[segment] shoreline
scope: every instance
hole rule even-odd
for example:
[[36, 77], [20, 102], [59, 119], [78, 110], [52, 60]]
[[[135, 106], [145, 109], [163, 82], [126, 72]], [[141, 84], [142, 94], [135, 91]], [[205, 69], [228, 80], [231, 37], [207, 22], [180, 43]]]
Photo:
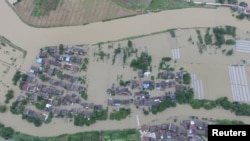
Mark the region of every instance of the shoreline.
[[[131, 128], [135, 129], [137, 128], [136, 115], [132, 116], [134, 117], [127, 118], [130, 120], [114, 121], [109, 121], [111, 120], [103, 121], [98, 121], [97, 123], [90, 126], [77, 127], [73, 125], [71, 124], [73, 123], [65, 123], [65, 120], [61, 119], [58, 119], [54, 118], [53, 121], [49, 125], [45, 124], [40, 127], [35, 127], [31, 124], [29, 124], [25, 122], [20, 118], [19, 126], [17, 128], [15, 124], [16, 123], [6, 123], [2, 120], [0, 120], [0, 122], [5, 123], [5, 127], [9, 126], [13, 128], [14, 130], [27, 134], [35, 136], [44, 137], [50, 137], [57, 136], [63, 134], [71, 134], [80, 132], [93, 131], [111, 130]], [[198, 119], [204, 118], [216, 120], [226, 119], [231, 120], [237, 120], [242, 121], [246, 124], [250, 123], [250, 118], [246, 116], [236, 116], [232, 113], [229, 111], [223, 110], [225, 109], [218, 108], [211, 110], [207, 110], [209, 111], [202, 109], [196, 110], [192, 109], [189, 105], [178, 105], [177, 107], [168, 109], [163, 112], [156, 115], [151, 115], [153, 118], [149, 121], [147, 120], [147, 116], [141, 116], [139, 117], [141, 125], [145, 124], [150, 125], [160, 124], [165, 123], [170, 119], [174, 117], [180, 117], [180, 119], [187, 117], [194, 116], [200, 118]], [[10, 115], [8, 116], [2, 116], [11, 119], [15, 119], [15, 117]], [[178, 115], [173, 114], [171, 113], [179, 113], [180, 109], [184, 112]], [[111, 126], [113, 127], [108, 126], [106, 126], [110, 124], [114, 124], [117, 126]], [[165, 117], [167, 112], [169, 115], [173, 115], [169, 117]], [[203, 113], [206, 113], [207, 116], [203, 116], [202, 112]], [[75, 130], [68, 130], [69, 128], [73, 129]], [[232, 118], [224, 118], [227, 117], [229, 116]], [[184, 111], [183, 111], [182, 109], [188, 109]], [[57, 132], [52, 132], [56, 130], [57, 130]], [[54, 124], [58, 126], [53, 126]], [[25, 126], [27, 128], [22, 128]], [[58, 131], [59, 127], [60, 129], [58, 133]], [[216, 113], [220, 113], [221, 114], [216, 114]]]

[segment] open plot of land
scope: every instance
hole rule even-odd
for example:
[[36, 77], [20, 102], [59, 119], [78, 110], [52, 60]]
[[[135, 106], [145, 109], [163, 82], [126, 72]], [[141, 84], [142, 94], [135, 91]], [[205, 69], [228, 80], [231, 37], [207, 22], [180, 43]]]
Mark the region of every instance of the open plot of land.
[[[243, 56], [237, 53], [232, 56], [226, 56], [219, 52], [210, 54], [210, 50], [205, 51], [203, 54], [200, 54], [197, 45], [189, 42], [188, 39], [191, 35], [194, 41], [197, 37], [197, 35], [193, 29], [188, 29], [184, 30], [176, 30], [176, 37], [172, 38], [169, 33], [164, 33], [130, 40], [133, 42], [133, 47], [138, 49], [138, 52], [144, 51], [149, 53], [152, 57], [152, 71], [150, 76], [155, 76], [155, 81], [159, 81], [156, 77], [158, 71], [159, 63], [163, 57], [171, 56], [171, 49], [178, 47], [182, 53], [181, 58], [176, 61], [171, 61], [171, 65], [178, 71], [182, 67], [189, 72], [196, 75], [196, 81], [199, 80], [199, 85], [202, 79], [204, 90], [204, 96], [200, 96], [200, 97], [213, 100], [226, 95], [231, 100], [231, 95], [229, 79], [227, 71], [227, 66], [230, 64], [236, 64], [239, 62], [239, 58], [244, 57], [250, 59], [249, 56]], [[114, 83], [118, 84], [119, 80], [129, 80], [134, 79], [134, 77], [138, 78], [137, 72], [132, 70], [129, 66], [132, 58], [127, 58], [127, 63], [123, 64], [123, 55], [117, 54], [115, 64], [112, 65], [112, 58], [114, 54], [114, 50], [120, 46], [122, 48], [127, 46], [128, 42], [129, 41], [125, 40], [124, 41], [114, 42], [103, 44], [91, 46], [88, 53], [89, 59], [89, 64], [87, 69], [88, 101], [94, 102], [98, 104], [107, 104], [107, 98], [111, 97], [106, 92], [107, 88], [111, 87]], [[135, 128], [138, 126], [137, 119], [138, 121], [137, 114], [140, 119], [140, 125], [144, 124], [161, 123], [167, 121], [170, 117], [177, 116], [188, 115], [192, 114], [201, 117], [226, 118], [231, 119], [238, 119], [232, 113], [219, 109], [213, 109], [212, 111], [200, 110], [193, 110], [187, 105], [180, 105], [175, 108], [168, 109], [157, 116], [144, 116], [141, 108], [137, 109], [133, 104], [131, 107], [131, 115], [125, 119], [120, 121], [114, 121], [110, 120], [104, 121], [99, 121], [84, 130], [91, 130], [98, 129], [102, 130], [106, 129], [129, 128]], [[17, 121], [27, 128], [23, 129], [23, 132], [40, 135], [56, 135], [67, 132], [72, 133], [83, 130], [83, 127], [75, 127], [69, 119], [53, 119], [51, 124], [41, 126], [39, 129], [35, 128], [34, 126], [22, 121], [22, 119], [18, 117]], [[18, 130], [22, 130], [20, 128], [15, 126], [13, 122], [3, 120], [6, 124], [11, 126]], [[163, 93], [159, 91], [152, 91], [151, 96], [159, 96]], [[14, 115], [7, 113], [2, 118], [10, 117], [10, 119], [15, 119]], [[123, 99], [127, 99], [127, 96], [115, 96], [116, 98]], [[239, 117], [238, 118], [248, 122], [250, 118]], [[106, 54], [101, 60], [101, 51]], [[112, 111], [112, 109], [118, 109], [114, 107], [109, 109]], [[63, 130], [55, 130], [60, 127]], [[245, 72], [249, 74], [249, 69]], [[199, 94], [197, 93], [197, 98], [199, 98]], [[169, 116], [165, 117], [167, 112]], [[30, 131], [30, 129], [37, 129], [35, 130]], [[151, 79], [149, 77], [145, 79]]]
[[134, 11], [123, 8], [117, 5], [109, 0], [101, 0], [103, 1], [97, 0], [60, 0], [56, 10], [51, 10], [50, 12], [46, 12], [43, 16], [39, 16], [39, 10], [34, 14], [35, 3], [34, 0], [22, 0], [21, 2], [15, 5], [14, 9], [19, 17], [25, 22], [30, 25], [41, 27], [59, 26], [76, 25], [80, 25], [104, 20], [131, 15], [136, 13]]

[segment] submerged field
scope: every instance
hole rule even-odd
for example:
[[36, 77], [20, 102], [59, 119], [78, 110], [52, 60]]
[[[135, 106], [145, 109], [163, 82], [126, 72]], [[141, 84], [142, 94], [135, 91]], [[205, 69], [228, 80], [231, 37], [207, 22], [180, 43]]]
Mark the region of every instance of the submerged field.
[[[195, 29], [186, 29], [174, 30], [172, 34], [169, 32], [138, 38], [131, 39], [134, 49], [138, 49], [138, 56], [140, 52], [146, 52], [152, 56], [152, 69], [149, 80], [154, 76], [154, 80], [158, 81], [157, 76], [157, 72], [159, 67], [159, 63], [162, 57], [170, 57], [173, 59], [170, 63], [174, 68], [176, 70], [183, 68], [191, 74], [196, 75], [196, 79], [203, 81], [203, 98], [199, 97], [198, 91], [195, 91], [195, 99], [205, 99], [214, 100], [220, 97], [228, 97], [231, 102], [232, 100], [232, 93], [230, 87], [228, 71], [227, 69], [228, 65], [243, 65], [240, 59], [250, 59], [248, 54], [236, 52], [233, 45], [224, 45], [220, 48], [218, 48], [214, 45], [207, 46], [201, 54], [198, 44], [199, 40], [197, 30], [199, 30], [202, 37], [204, 38], [207, 28], [197, 28]], [[64, 119], [58, 118], [53, 118], [51, 124], [45, 124], [38, 128], [33, 125], [22, 120], [20, 116], [13, 115], [9, 112], [2, 115], [1, 121], [12, 127], [17, 131], [22, 130], [22, 132], [42, 136], [46, 135], [51, 136], [58, 135], [64, 133], [72, 133], [84, 130], [85, 131], [91, 131], [97, 129], [101, 130], [125, 128], [137, 128], [138, 124], [136, 120], [137, 114], [141, 124], [151, 125], [170, 121], [175, 117], [179, 119], [191, 116], [196, 116], [200, 118], [219, 119], [225, 119], [242, 120], [246, 123], [250, 122], [248, 117], [242, 116], [236, 116], [232, 113], [224, 110], [220, 108], [216, 108], [208, 111], [203, 109], [195, 110], [188, 105], [178, 105], [174, 108], [170, 108], [156, 115], [151, 114], [145, 116], [141, 107], [137, 108], [133, 105], [130, 105], [131, 110], [131, 114], [123, 120], [117, 121], [111, 120], [103, 121], [99, 121], [88, 127], [75, 127], [71, 118]], [[123, 49], [128, 47], [128, 40], [122, 40], [122, 41], [103, 43], [92, 45], [91, 46], [88, 53], [89, 59], [89, 63], [87, 69], [88, 102], [94, 102], [97, 104], [101, 104], [105, 107], [107, 104], [107, 99], [111, 97], [121, 99], [133, 98], [129, 96], [112, 96], [106, 93], [107, 89], [111, 87], [113, 84], [118, 85], [120, 80], [124, 80], [124, 81], [138, 78], [137, 72], [130, 68], [130, 63], [137, 54], [132, 54], [132, 58], [128, 58], [124, 62]], [[242, 31], [237, 29], [237, 37], [243, 39], [249, 38], [249, 35]], [[122, 49], [121, 54], [117, 54], [115, 61], [113, 64], [114, 50], [120, 47]], [[224, 49], [229, 50], [233, 49], [234, 51], [233, 55], [227, 56], [222, 50]], [[163, 94], [161, 91], [152, 91], [151, 96], [159, 96]], [[21, 125], [27, 127], [24, 129], [20, 126], [16, 126], [16, 123], [6, 119], [13, 119]], [[247, 75], [250, 71], [249, 66], [244, 65]], [[118, 108], [116, 107], [109, 107], [109, 113]], [[215, 39], [211, 30], [210, 33], [213, 37], [211, 42], [215, 43]], [[173, 51], [177, 51], [177, 56]], [[61, 128], [61, 130], [56, 130], [57, 128]]]
[[[3, 10], [7, 10], [10, 14], [10, 18], [3, 21], [2, 32], [14, 42], [16, 42], [26, 49], [32, 51], [28, 53], [23, 68], [27, 71], [34, 60], [40, 47], [48, 45], [57, 45], [61, 43], [79, 44], [83, 42], [97, 43], [99, 41], [117, 40], [117, 39], [160, 31], [170, 28], [183, 27], [202, 27], [222, 25], [229, 23], [239, 28], [237, 38], [245, 39], [249, 38], [249, 34], [245, 34], [248, 29], [248, 22], [244, 21], [240, 22], [231, 17], [229, 10], [221, 8], [217, 10], [211, 9], [188, 9], [181, 11], [169, 11], [169, 15], [164, 12], [148, 15], [146, 15], [104, 23], [94, 24], [82, 27], [73, 27], [49, 29], [41, 29], [31, 28], [21, 23], [10, 10], [3, 5]], [[209, 48], [200, 55], [198, 45], [188, 42], [190, 35], [196, 43], [198, 40], [196, 30], [190, 29], [185, 30], [175, 30], [176, 38], [172, 38], [169, 33], [161, 34], [154, 36], [135, 39], [131, 39], [134, 44], [142, 50], [147, 49], [155, 58], [152, 63], [157, 63], [162, 55], [171, 56], [172, 49], [179, 51], [180, 58], [174, 65], [178, 68], [182, 66], [191, 73], [196, 75], [197, 79], [203, 80], [204, 88], [204, 98], [213, 99], [222, 96], [228, 96], [231, 101], [231, 94], [228, 74], [226, 66], [230, 64], [240, 64], [242, 58], [249, 59], [249, 55], [245, 53], [238, 53], [234, 51], [234, 55], [230, 56], [226, 56], [222, 53], [222, 49]], [[171, 117], [179, 116], [178, 117], [194, 115], [200, 117], [205, 117], [219, 119], [225, 118], [242, 120], [250, 124], [249, 117], [239, 116], [235, 116], [234, 113], [218, 108], [209, 111], [202, 109], [198, 110], [194, 110], [188, 105], [179, 105], [175, 108], [168, 109], [156, 116], [152, 115], [144, 116], [141, 110], [134, 110], [131, 116], [122, 121], [101, 121], [89, 127], [74, 127], [71, 120], [58, 119], [54, 118], [51, 124], [42, 126], [39, 128], [22, 120], [21, 116], [14, 115], [9, 112], [1, 115], [0, 121], [17, 130], [25, 133], [42, 136], [52, 136], [64, 133], [73, 133], [83, 131], [99, 129], [101, 130], [125, 128], [136, 128], [137, 126], [135, 113], [138, 113], [142, 124], [151, 124], [155, 122], [164, 122]], [[102, 62], [101, 60], [97, 61], [97, 58], [92, 58], [92, 62], [89, 66], [90, 74], [94, 77], [99, 77], [99, 79], [90, 79], [89, 83], [97, 85], [98, 89], [94, 87], [88, 89], [93, 95], [89, 95], [89, 100], [95, 100], [99, 103], [103, 103], [108, 96], [106, 93], [106, 89], [102, 84], [107, 82], [106, 86], [110, 87], [117, 78], [117, 74], [112, 74], [112, 71], [120, 71], [118, 74], [125, 73], [124, 77], [134, 77], [135, 73], [131, 75], [126, 73], [131, 71], [128, 69], [123, 69], [123, 66], [118, 64], [111, 66], [112, 57], [107, 61]], [[197, 21], [201, 20], [200, 22], [193, 22], [194, 18], [184, 19], [178, 19], [175, 17], [180, 17], [185, 14], [191, 17], [195, 16]], [[18, 23], [18, 26], [13, 26], [13, 28], [8, 28], [10, 23]], [[120, 42], [121, 46], [127, 45], [127, 40]], [[200, 29], [203, 38], [206, 29]], [[121, 25], [127, 27], [122, 29], [115, 25]], [[245, 66], [247, 74], [249, 75], [249, 67]], [[103, 49], [109, 45], [109, 44], [102, 44]], [[202, 17], [202, 15], [207, 15], [202, 20], [198, 17]], [[92, 47], [95, 52], [98, 45]], [[165, 20], [173, 17], [174, 21]], [[119, 43], [114, 42], [114, 46], [117, 47]], [[234, 46], [229, 46], [230, 49], [234, 49]], [[214, 17], [212, 21], [208, 17]], [[217, 87], [222, 85], [226, 88]], [[111, 29], [115, 29], [110, 34]], [[221, 89], [226, 89], [223, 93]], [[105, 79], [109, 78], [108, 83]], [[127, 26], [132, 24], [136, 26]], [[13, 35], [12, 31], [17, 33]], [[228, 46], [222, 46], [223, 49]], [[208, 81], [204, 81], [206, 77]], [[111, 48], [110, 52], [114, 51]]]
[[71, 25], [81, 25], [104, 20], [131, 15], [136, 13], [134, 11], [123, 8], [117, 5], [109, 0], [101, 0], [103, 1], [95, 0], [76, 0], [72, 1], [68, 0], [58, 0], [51, 3], [45, 1], [33, 0], [23, 0], [17, 4], [13, 8], [19, 17], [26, 23], [33, 26], [40, 27], [66, 26]]
[[[113, 19], [122, 18], [132, 16], [139, 14], [153, 12], [158, 12], [163, 10], [178, 9], [184, 8], [195, 7], [194, 3], [189, 3], [185, 0], [159, 0], [155, 1], [149, 0], [104, 0], [100, 1], [96, 0], [76, 0], [72, 1], [66, 0], [53, 0], [55, 1], [47, 0], [23, 0], [12, 6], [11, 6], [19, 17], [27, 24], [32, 26], [39, 27], [56, 27], [61, 26], [80, 25], [84, 25], [95, 22], [106, 21]], [[203, 2], [214, 2], [214, 0], [200, 0]]]

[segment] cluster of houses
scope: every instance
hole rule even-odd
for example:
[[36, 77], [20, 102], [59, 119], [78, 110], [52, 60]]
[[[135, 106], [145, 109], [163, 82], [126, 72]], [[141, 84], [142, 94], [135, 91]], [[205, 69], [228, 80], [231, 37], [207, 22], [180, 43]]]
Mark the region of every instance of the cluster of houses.
[[148, 106], [148, 107], [159, 104], [162, 102], [168, 100], [166, 99], [170, 99], [174, 101], [175, 99], [175, 93], [173, 91], [165, 92], [165, 94], [161, 96], [151, 96], [150, 92], [141, 91], [139, 92], [135, 92], [134, 97], [134, 104], [137, 106]]
[[[42, 102], [46, 104], [42, 112], [29, 109], [30, 108], [25, 107], [22, 114], [29, 117], [38, 118], [43, 121], [47, 120], [49, 113], [56, 117], [67, 117], [79, 114], [83, 114], [84, 118], [90, 118], [93, 112], [99, 110], [103, 110], [102, 105], [97, 105], [93, 103], [87, 103], [81, 98], [80, 93], [87, 91], [86, 87], [81, 84], [78, 77], [76, 73], [79, 71], [80, 66], [83, 63], [84, 57], [87, 53], [87, 48], [83, 47], [73, 46], [71, 47], [60, 45], [59, 46], [47, 47], [45, 49], [41, 49], [34, 65], [30, 67], [26, 80], [23, 86], [22, 85], [22, 90], [26, 92], [26, 96], [21, 95], [17, 98], [17, 102], [21, 102], [27, 98], [32, 104], [40, 103], [39, 99], [43, 98]], [[64, 107], [67, 105], [77, 105], [73, 108]], [[43, 75], [44, 80], [40, 79], [41, 75]], [[18, 111], [18, 106], [16, 108]]]
[[[26, 82], [22, 89], [25, 91], [33, 92], [37, 93], [42, 92], [40, 93], [55, 94], [63, 94], [63, 93], [62, 89], [61, 92], [59, 89], [63, 88], [69, 91], [78, 91], [76, 92], [86, 91], [86, 89], [83, 85], [79, 84], [78, 83], [79, 77], [73, 75], [75, 71], [79, 71], [79, 65], [83, 64], [82, 63], [83, 57], [86, 53], [86, 52], [85, 48], [78, 48], [74, 46], [70, 48], [61, 46], [60, 48], [56, 46], [54, 47], [47, 47], [45, 50], [43, 49], [40, 50], [39, 57], [36, 61], [38, 63], [35, 65], [31, 66]], [[69, 70], [73, 71], [72, 74], [65, 73], [61, 73], [63, 68], [67, 68]], [[44, 81], [48, 82], [48, 84], [43, 84], [38, 82], [38, 78], [40, 78], [42, 74], [43, 80]], [[57, 76], [58, 77], [53, 77], [53, 76]]]
[[[135, 79], [131, 80], [128, 86], [119, 86], [115, 87], [114, 84], [111, 88], [107, 89], [107, 94], [113, 95], [117, 95], [132, 96], [133, 94], [133, 99], [125, 99], [109, 98], [108, 101], [108, 105], [111, 106], [117, 106], [124, 105], [124, 106], [128, 105], [132, 103], [137, 106], [149, 106], [155, 105], [167, 100], [168, 99], [175, 101], [175, 92], [178, 91], [184, 91], [190, 89], [190, 86], [182, 83], [183, 81], [183, 77], [186, 72], [182, 71], [177, 72], [171, 71], [164, 71], [160, 73], [159, 74], [159, 80], [157, 80], [157, 81], [145, 78], [145, 75], [142, 74], [142, 71], [139, 70], [138, 73], [139, 79]], [[160, 96], [155, 96], [153, 95], [154, 91], [160, 91], [164, 93]]]
[[86, 55], [87, 51], [85, 49], [74, 46], [70, 48], [68, 47], [63, 47], [59, 48], [56, 46], [54, 47], [49, 47], [44, 50], [40, 50], [39, 57], [37, 60], [37, 63], [41, 64], [47, 67], [48, 67], [52, 66], [57, 67], [60, 69], [71, 70], [69, 71], [78, 72], [79, 70], [79, 64], [80, 66], [83, 62], [83, 60], [82, 56]]
[[180, 124], [168, 123], [159, 125], [155, 125], [147, 127], [145, 127], [141, 129], [143, 136], [143, 141], [167, 141], [171, 140], [176, 141], [174, 140], [183, 141], [204, 141], [204, 137], [208, 136], [207, 135], [208, 125], [209, 124], [207, 121], [197, 120], [184, 120], [179, 123]]
[[42, 112], [37, 112], [39, 111], [32, 110], [28, 108], [25, 108], [23, 112], [23, 115], [34, 118], [37, 118], [44, 122], [48, 119], [48, 115], [47, 113], [50, 113], [55, 117], [61, 117], [66, 118], [77, 115], [83, 115], [84, 118], [89, 119], [91, 118], [93, 112], [96, 111], [103, 110], [103, 109], [102, 105], [94, 105], [92, 102], [92, 106], [80, 108], [73, 108], [69, 109], [57, 108], [54, 107], [49, 104], [46, 105], [46, 109], [43, 111], [48, 112], [46, 113]]
[[29, 109], [26, 108], [25, 110], [24, 108], [23, 115], [26, 116], [33, 118], [39, 119], [44, 122], [48, 119], [48, 115], [43, 113], [39, 112]]
[[[29, 117], [33, 118], [37, 118], [45, 122], [48, 118], [50, 112], [54, 117], [61, 117], [66, 118], [68, 117], [77, 115], [82, 114], [84, 117], [85, 118], [89, 119], [94, 111], [98, 111], [103, 110], [103, 106], [97, 104], [84, 102], [78, 95], [74, 94], [70, 95], [68, 94], [64, 96], [56, 99], [49, 99], [48, 102], [43, 110], [44, 111], [40, 111], [32, 110], [29, 108], [25, 107], [22, 114]], [[21, 95], [17, 97], [16, 101], [19, 102], [15, 108], [15, 110], [20, 110], [20, 104], [26, 97]], [[26, 95], [31, 102], [36, 102], [37, 100], [37, 95], [27, 93]], [[78, 107], [70, 108], [64, 108], [60, 107], [61, 105], [65, 106], [66, 105], [74, 105], [72, 104], [76, 104], [80, 105]]]
[[68, 109], [64, 108], [65, 109], [58, 107], [52, 106], [51, 104], [47, 104], [46, 107], [45, 111], [46, 111], [53, 114], [56, 117], [62, 117], [66, 118], [68, 117], [77, 115], [82, 114], [84, 117], [85, 118], [89, 119], [94, 111], [98, 111], [103, 110], [103, 106], [101, 105], [97, 105], [93, 103], [87, 103], [81, 102], [83, 103], [78, 103], [82, 106], [81, 107]]

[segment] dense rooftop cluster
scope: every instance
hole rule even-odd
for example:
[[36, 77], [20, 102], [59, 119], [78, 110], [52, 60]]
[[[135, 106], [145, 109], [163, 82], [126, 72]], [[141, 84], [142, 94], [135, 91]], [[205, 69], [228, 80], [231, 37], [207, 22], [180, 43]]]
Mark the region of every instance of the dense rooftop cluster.
[[[25, 95], [19, 95], [16, 101], [12, 104], [11, 111], [16, 114], [22, 114], [24, 118], [26, 118], [36, 124], [38, 120], [40, 126], [40, 121], [46, 121], [50, 116], [59, 117], [71, 117], [77, 115], [83, 115], [84, 118], [89, 119], [94, 111], [98, 111], [103, 110], [103, 106], [92, 103], [87, 103], [81, 96], [82, 93], [87, 93], [87, 89], [86, 84], [81, 81], [81, 76], [83, 72], [81, 72], [81, 65], [86, 62], [83, 60], [87, 58], [88, 45], [78, 46], [73, 46], [69, 47], [64, 45], [57, 46], [51, 47], [46, 47], [41, 49], [35, 63], [31, 66], [26, 78], [21, 88], [25, 93]], [[32, 103], [38, 109], [43, 111], [38, 111], [28, 106], [26, 106], [28, 102]], [[66, 106], [68, 105], [78, 105], [73, 108], [63, 108], [60, 106]]]
[[178, 140], [179, 141], [204, 141], [204, 138], [202, 137], [206, 137], [208, 132], [208, 124], [213, 124], [206, 121], [198, 120], [183, 120], [179, 122], [181, 123], [167, 123], [158, 125], [154, 125], [147, 127], [146, 126], [141, 128], [141, 132], [143, 136], [143, 141], [160, 141], [158, 140], [165, 141], [170, 141], [168, 140], [174, 141]]
[[[122, 99], [112, 98], [112, 97], [108, 99], [108, 105], [113, 106], [128, 105], [133, 103], [134, 105], [139, 106], [146, 106], [151, 107], [152, 105], [156, 105], [168, 99], [175, 101], [176, 95], [175, 97], [175, 92], [178, 91], [185, 91], [190, 89], [190, 88], [189, 84], [184, 84], [183, 81], [183, 76], [188, 73], [184, 71], [163, 71], [158, 74], [160, 74], [160, 78], [158, 80], [154, 80], [148, 79], [148, 77], [143, 74], [141, 70], [140, 71], [139, 69], [138, 74], [139, 79], [133, 79], [129, 81], [128, 85], [124, 86], [117, 86], [113, 85], [111, 88], [107, 89], [107, 93], [114, 96], [116, 95], [133, 96], [132, 100], [130, 99]], [[163, 93], [161, 96], [155, 96], [153, 95], [154, 91], [159, 91]]]

